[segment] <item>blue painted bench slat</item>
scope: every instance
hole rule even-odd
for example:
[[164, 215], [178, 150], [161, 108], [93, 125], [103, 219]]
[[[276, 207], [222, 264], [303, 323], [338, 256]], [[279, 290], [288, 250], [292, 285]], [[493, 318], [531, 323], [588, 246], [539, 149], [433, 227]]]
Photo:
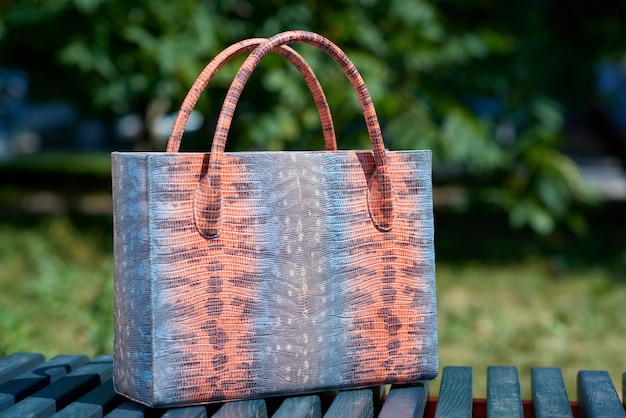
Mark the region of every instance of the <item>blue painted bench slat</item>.
[[88, 361], [88, 357], [83, 355], [59, 355], [50, 360], [38, 364], [33, 368], [19, 375], [0, 385], [0, 412], [5, 410], [30, 395], [61, 378], [76, 368], [82, 365]]
[[100, 418], [107, 414], [126, 399], [114, 392], [112, 379], [108, 379], [104, 383], [70, 404], [59, 412], [53, 416], [56, 418], [70, 418], [75, 417], [96, 418]]
[[392, 388], [387, 397], [379, 414], [379, 418], [415, 418], [422, 417], [426, 408], [429, 392], [429, 387], [427, 383], [412, 386]]
[[43, 355], [34, 353], [14, 353], [4, 358], [0, 359], [0, 384], [1, 384], [26, 371], [37, 364], [42, 363], [45, 359]]
[[517, 368], [512, 366], [488, 366], [487, 385], [487, 415], [491, 418], [524, 418], [520, 386]]
[[589, 418], [622, 418], [626, 417], [626, 413], [620, 401], [616, 390], [611, 381], [609, 374], [605, 371], [581, 371], [578, 373], [577, 386], [577, 394], [581, 416]]
[[321, 418], [321, 402], [319, 396], [315, 395], [305, 396], [292, 397], [285, 399], [277, 411], [272, 416], [272, 418]]
[[108, 414], [105, 416], [108, 418], [144, 418], [146, 412], [148, 408], [142, 405], [130, 400], [125, 400], [125, 401]]
[[161, 418], [207, 418], [207, 413], [205, 408], [201, 406], [194, 407], [190, 407], [173, 409], [166, 412]]
[[572, 418], [573, 414], [566, 390], [561, 371], [559, 368], [533, 367], [531, 371], [532, 396], [535, 418]]
[[373, 418], [374, 414], [373, 405], [373, 394], [371, 389], [364, 389], [360, 390], [356, 390], [339, 392], [333, 401], [330, 407], [324, 416], [324, 418]]
[[267, 413], [266, 404], [264, 400], [260, 399], [261, 400], [254, 400], [234, 402], [227, 403], [222, 406], [213, 417], [216, 418], [259, 418], [267, 418]]
[[106, 381], [112, 378], [112, 356], [102, 356], [95, 359], [35, 393], [31, 396], [19, 402], [11, 407], [0, 413], [0, 417], [4, 418], [9, 417], [15, 418], [32, 417], [47, 417], [62, 409], [73, 401]]
[[443, 371], [438, 404], [434, 415], [438, 418], [460, 418], [464, 417], [469, 418], [472, 416], [472, 403], [473, 399], [472, 394], [472, 369], [469, 367], [446, 367]]

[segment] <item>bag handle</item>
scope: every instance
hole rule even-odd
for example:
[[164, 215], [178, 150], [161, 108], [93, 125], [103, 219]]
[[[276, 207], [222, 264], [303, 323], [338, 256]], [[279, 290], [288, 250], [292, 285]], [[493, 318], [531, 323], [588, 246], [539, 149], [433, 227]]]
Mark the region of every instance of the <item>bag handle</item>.
[[[236, 43], [223, 50], [207, 65], [198, 77], [187, 94], [175, 119], [167, 144], [166, 152], [178, 152], [187, 122], [192, 111], [195, 107], [200, 96], [216, 73], [226, 64], [234, 58], [243, 53], [253, 49], [267, 39], [261, 38], [250, 38]], [[311, 68], [301, 55], [288, 46], [281, 46], [273, 51], [284, 56], [297, 68], [304, 78], [314, 98], [320, 118], [326, 149], [330, 151], [337, 150], [336, 137], [332, 117], [326, 97], [318, 79]]]
[[282, 46], [291, 43], [306, 43], [314, 46], [331, 56], [340, 66], [353, 86], [364, 114], [366, 125], [370, 139], [376, 168], [368, 181], [368, 207], [371, 219], [374, 225], [383, 232], [390, 231], [393, 227], [393, 189], [387, 166], [387, 160], [381, 130], [371, 97], [359, 72], [344, 52], [330, 40], [318, 34], [306, 31], [297, 30], [280, 33], [269, 38], [255, 49], [246, 59], [237, 73], [229, 89], [219, 116], [213, 139], [209, 160], [207, 175], [202, 178], [194, 196], [194, 220], [198, 232], [207, 239], [217, 238], [222, 227], [221, 210], [221, 181], [222, 159], [230, 126], [238, 100], [245, 84], [253, 71], [264, 56]]

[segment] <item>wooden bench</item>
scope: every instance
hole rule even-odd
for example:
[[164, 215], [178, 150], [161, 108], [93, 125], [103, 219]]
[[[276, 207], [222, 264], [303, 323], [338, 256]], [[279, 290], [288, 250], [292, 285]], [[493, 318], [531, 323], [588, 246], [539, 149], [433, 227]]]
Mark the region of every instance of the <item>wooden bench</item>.
[[[388, 392], [382, 388], [374, 388], [299, 396], [263, 399], [202, 406], [168, 409], [150, 409], [117, 395], [112, 386], [112, 356], [101, 356], [91, 359], [83, 355], [60, 355], [46, 361], [40, 353], [16, 353], [0, 359], [0, 417], [137, 417], [198, 418], [211, 416], [221, 418], [246, 417], [310, 418], [319, 417], [363, 418], [376, 416], [385, 418], [420, 417], [549, 417], [626, 417], [626, 413], [607, 371], [580, 371], [577, 380], [577, 403], [569, 402], [560, 368], [533, 368], [531, 374], [532, 400], [522, 400], [517, 369], [513, 367], [495, 366], [488, 368], [487, 387], [487, 399], [473, 399], [472, 394], [472, 369], [468, 367], [447, 367], [442, 370], [439, 398], [429, 398], [428, 385], [392, 386]], [[624, 375], [622, 400], [626, 398], [626, 372]]]

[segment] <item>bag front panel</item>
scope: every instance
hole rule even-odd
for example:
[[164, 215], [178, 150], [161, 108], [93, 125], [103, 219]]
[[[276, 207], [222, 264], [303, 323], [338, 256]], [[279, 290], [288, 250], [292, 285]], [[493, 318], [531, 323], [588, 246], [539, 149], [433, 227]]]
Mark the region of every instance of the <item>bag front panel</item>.
[[370, 220], [367, 199], [367, 181], [374, 168], [370, 152], [226, 153], [222, 170], [222, 229], [218, 238], [207, 240], [198, 233], [193, 222], [193, 196], [207, 165], [206, 154], [149, 154], [150, 266], [153, 295], [153, 336], [155, 404], [190, 404], [208, 400], [239, 399], [269, 395], [420, 380], [435, 377], [437, 368], [436, 321], [433, 240], [429, 152], [388, 153], [395, 194], [395, 223], [392, 232], [379, 232]]

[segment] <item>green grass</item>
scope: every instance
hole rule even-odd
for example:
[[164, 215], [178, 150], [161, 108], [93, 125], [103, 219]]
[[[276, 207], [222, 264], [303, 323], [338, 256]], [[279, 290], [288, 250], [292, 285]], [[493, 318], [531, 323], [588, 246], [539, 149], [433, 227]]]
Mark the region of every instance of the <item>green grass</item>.
[[66, 152], [41, 152], [37, 153], [19, 155], [7, 161], [0, 162], [0, 172], [14, 171], [26, 174], [40, 173], [38, 174], [63, 173], [77, 175], [102, 176], [109, 177], [111, 169], [111, 161], [109, 153], [99, 152], [86, 153]]
[[82, 230], [67, 217], [59, 216], [47, 219], [32, 226], [0, 224], [0, 346], [0, 355], [21, 351], [41, 352], [48, 357], [62, 353], [84, 353], [91, 356], [104, 353], [111, 353], [113, 348], [113, 258], [109, 246], [103, 245], [102, 228], [86, 228]]
[[[581, 369], [601, 369], [609, 371], [616, 385], [621, 385], [621, 373], [626, 372], [626, 322], [623, 315], [626, 302], [626, 251], [624, 227], [605, 213], [592, 220], [590, 237], [578, 238], [564, 234], [543, 239], [522, 233], [509, 232], [503, 222], [442, 213], [437, 216], [437, 268], [440, 350], [440, 365], [465, 365], [474, 367], [474, 397], [484, 397], [486, 390], [486, 366], [491, 365], [514, 365], [519, 368], [524, 398], [530, 398], [530, 366], [554, 366], [562, 368], [570, 396], [574, 400], [576, 372]], [[92, 356], [113, 351], [113, 265], [110, 216], [90, 217], [61, 214], [35, 217], [6, 212], [0, 224], [0, 356], [19, 351], [41, 352], [49, 357], [61, 353], [84, 353]], [[437, 393], [439, 380], [431, 388]]]
[[605, 270], [594, 268], [556, 273], [551, 261], [543, 259], [529, 259], [515, 263], [511, 262], [493, 265], [486, 265], [474, 263], [456, 264], [439, 263], [437, 276], [438, 282], [440, 353], [441, 365], [466, 365], [474, 367], [474, 397], [485, 397], [487, 365], [513, 365], [518, 367], [525, 399], [530, 399], [530, 368], [534, 366], [561, 367], [571, 399], [575, 398], [577, 371], [581, 369], [600, 369], [609, 371], [617, 387], [621, 387], [621, 374], [626, 371], [626, 357], [624, 353], [626, 333], [626, 322], [623, 317], [626, 300], [625, 282], [617, 280]]

